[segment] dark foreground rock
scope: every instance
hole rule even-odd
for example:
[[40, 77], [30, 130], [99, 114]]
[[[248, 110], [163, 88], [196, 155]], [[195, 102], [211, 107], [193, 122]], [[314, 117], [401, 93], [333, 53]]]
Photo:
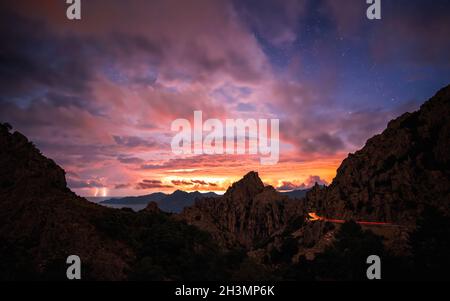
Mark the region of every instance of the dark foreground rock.
[[216, 262], [221, 253], [209, 235], [183, 223], [175, 221], [167, 214], [161, 212], [155, 203], [151, 203], [146, 209], [138, 213], [127, 210], [113, 209], [94, 204], [76, 195], [67, 188], [64, 170], [41, 154], [38, 149], [21, 134], [17, 132], [11, 133], [9, 125], [0, 125], [0, 280], [24, 279], [39, 280], [53, 279], [62, 280], [66, 279], [66, 260], [69, 255], [79, 255], [82, 265], [82, 280], [122, 280], [126, 279], [149, 280], [203, 280], [228, 277], [224, 268]]
[[363, 149], [347, 157], [338, 169], [337, 175], [330, 186], [322, 189], [314, 189], [307, 194], [307, 201], [310, 209], [330, 218], [366, 220], [394, 223], [413, 227], [426, 206], [436, 207], [445, 214], [450, 214], [450, 85], [440, 91], [431, 99], [421, 106], [419, 111], [412, 113], [407, 113], [389, 123], [387, 129], [381, 134], [369, 139]]

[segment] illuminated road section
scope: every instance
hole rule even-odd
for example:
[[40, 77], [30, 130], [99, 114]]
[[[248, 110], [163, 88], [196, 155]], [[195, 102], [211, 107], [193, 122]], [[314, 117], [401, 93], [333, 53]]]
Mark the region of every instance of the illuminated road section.
[[[312, 222], [317, 221], [324, 221], [334, 223], [342, 224], [348, 221], [345, 220], [324, 218], [318, 215], [314, 212], [310, 212], [309, 214], [308, 212], [308, 220]], [[398, 226], [391, 223], [380, 222], [366, 221], [356, 221], [356, 223], [361, 225], [384, 226]]]

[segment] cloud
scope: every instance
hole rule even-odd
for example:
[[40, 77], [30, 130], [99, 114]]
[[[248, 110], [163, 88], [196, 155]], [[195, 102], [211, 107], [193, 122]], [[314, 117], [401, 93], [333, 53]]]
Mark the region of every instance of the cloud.
[[135, 157], [131, 157], [120, 155], [117, 158], [118, 161], [124, 164], [140, 164], [144, 162], [144, 160], [140, 158]]
[[369, 29], [373, 36], [369, 44], [372, 57], [377, 63], [404, 63], [418, 65], [442, 63], [441, 59], [450, 51], [450, 42], [448, 38], [450, 34], [450, 21], [447, 14], [448, 6], [448, 1], [444, 0], [428, 1], [412, 1], [408, 0], [386, 1], [382, 4], [382, 20], [372, 27], [364, 14], [368, 6], [365, 1], [353, 0], [343, 0], [339, 1], [325, 0], [323, 7], [336, 27], [339, 34], [347, 39], [357, 39], [362, 35], [368, 34]]
[[180, 180], [173, 180], [170, 182], [176, 186], [189, 186], [194, 184], [190, 181]]
[[126, 189], [131, 187], [131, 184], [127, 183], [122, 183], [124, 184], [118, 184], [114, 185], [114, 189], [118, 189], [118, 190], [122, 189]]
[[256, 108], [253, 104], [243, 103], [239, 103], [237, 106], [237, 110], [239, 111], [248, 112], [254, 112]]
[[225, 165], [230, 168], [235, 167], [245, 166], [245, 164], [249, 164], [251, 162], [259, 162], [259, 156], [253, 156], [247, 155], [243, 156], [229, 155], [197, 155], [192, 157], [182, 158], [176, 158], [161, 162], [147, 162], [139, 167], [142, 170], [170, 170], [195, 169], [209, 167], [216, 167], [221, 165]]
[[98, 188], [105, 187], [105, 186], [102, 182], [95, 180], [81, 180], [71, 179], [69, 178], [68, 182], [68, 186], [75, 189], [80, 188]]
[[161, 146], [156, 142], [149, 138], [145, 139], [135, 136], [113, 136], [114, 141], [120, 146], [124, 146], [128, 148], [138, 148], [136, 147], [154, 148]]
[[304, 182], [306, 187], [311, 187], [315, 185], [316, 183], [320, 185], [326, 185], [330, 184], [326, 181], [320, 178], [320, 176], [309, 176], [307, 180]]
[[206, 181], [200, 180], [191, 180], [192, 183], [203, 185], [207, 185], [208, 183]]
[[314, 176], [310, 175], [304, 182], [300, 183], [296, 183], [288, 181], [282, 181], [282, 184], [276, 187], [277, 190], [282, 191], [303, 190], [308, 189], [312, 187], [317, 183], [319, 185], [328, 185], [328, 182], [324, 180], [319, 176]]
[[283, 181], [281, 185], [275, 188], [280, 191], [288, 191], [297, 190], [306, 189], [306, 187], [304, 183], [298, 185], [288, 181]]
[[[0, 120], [8, 122], [35, 142], [45, 155], [53, 158], [67, 170], [78, 175], [68, 182], [72, 188], [95, 186], [91, 180], [132, 193], [134, 188], [152, 187], [170, 190], [170, 184], [139, 181], [148, 178], [162, 178], [182, 172], [194, 186], [215, 184], [194, 183], [189, 180], [221, 172], [222, 177], [235, 178], [250, 168], [259, 168], [259, 156], [210, 156], [176, 157], [170, 152], [171, 122], [179, 117], [192, 120], [193, 110], [202, 110], [205, 118], [280, 118], [281, 158], [284, 170], [267, 170], [273, 180], [290, 174], [286, 187], [295, 186], [293, 166], [304, 175], [317, 174], [330, 179], [339, 160], [362, 145], [371, 136], [384, 128], [389, 119], [408, 110], [405, 103], [397, 104], [387, 103], [385, 93], [401, 97], [407, 93], [426, 92], [448, 74], [449, 30], [446, 1], [392, 1], [383, 4], [384, 19], [373, 26], [365, 20], [366, 2], [358, 0], [335, 1], [293, 0], [280, 1], [134, 0], [131, 6], [117, 0], [110, 0], [106, 11], [103, 1], [84, 1], [82, 22], [69, 22], [65, 17], [65, 2], [52, 0], [0, 2], [0, 34], [2, 41], [0, 56]], [[434, 80], [420, 83], [400, 84], [404, 75], [418, 74]], [[319, 164], [318, 171], [302, 166], [312, 162]], [[349, 51], [350, 59], [343, 59], [341, 50]], [[379, 86], [380, 82], [395, 82], [395, 86]], [[125, 187], [115, 183], [139, 183]], [[319, 163], [333, 161], [323, 168]], [[279, 60], [285, 60], [286, 66], [280, 66]], [[382, 67], [372, 70], [373, 63]]]
[[196, 189], [197, 188], [204, 186], [207, 186], [216, 187], [219, 185], [216, 183], [209, 182], [202, 180], [194, 180], [190, 179], [192, 180], [173, 180], [170, 182], [176, 186], [191, 186], [195, 185]]
[[141, 190], [157, 188], [172, 188], [173, 186], [161, 183], [163, 182], [159, 180], [149, 180], [145, 179], [140, 182], [136, 184], [136, 189]]
[[340, 35], [346, 38], [352, 38], [360, 33], [363, 29], [363, 24], [367, 21], [366, 16], [366, 11], [368, 6], [365, 1], [353, 0], [343, 0], [339, 1], [329, 0], [325, 0], [323, 3], [323, 9], [328, 15], [332, 22], [335, 24], [336, 30]]
[[251, 0], [249, 1], [233, 1], [236, 7], [238, 12], [249, 26], [251, 28], [271, 44], [275, 46], [281, 46], [293, 43], [297, 38], [298, 27], [300, 22], [300, 19], [304, 14], [307, 1], [297, 0], [273, 1], [275, 0]]
[[333, 154], [337, 152], [345, 149], [345, 146], [343, 142], [339, 137], [331, 135], [327, 133], [320, 133], [303, 141], [303, 143], [301, 146], [302, 150], [306, 152], [319, 152]]

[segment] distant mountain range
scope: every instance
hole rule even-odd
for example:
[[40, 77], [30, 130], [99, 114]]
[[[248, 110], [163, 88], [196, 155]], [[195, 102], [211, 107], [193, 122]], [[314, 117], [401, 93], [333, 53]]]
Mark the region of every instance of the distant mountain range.
[[[119, 198], [112, 198], [100, 202], [100, 204], [109, 205], [145, 205], [151, 202], [155, 202], [158, 206], [160, 210], [171, 213], [179, 213], [186, 207], [192, 206], [195, 202], [197, 200], [205, 198], [216, 198], [221, 196], [213, 192], [202, 193], [197, 191], [193, 192], [186, 192], [181, 190], [177, 190], [170, 194], [158, 192], [140, 196], [131, 196]], [[281, 194], [286, 196], [291, 199], [299, 199], [305, 197], [309, 189], [297, 190], [286, 192], [282, 192]]]
[[129, 205], [148, 204], [151, 202], [155, 202], [158, 206], [160, 210], [167, 212], [173, 213], [177, 213], [181, 212], [184, 208], [192, 205], [197, 199], [206, 198], [204, 197], [213, 198], [220, 196], [214, 192], [202, 193], [197, 191], [193, 192], [188, 192], [177, 190], [171, 194], [167, 194], [160, 192], [139, 196], [132, 196], [121, 198], [114, 198], [100, 202], [102, 204], [112, 204]]
[[300, 199], [305, 197], [307, 193], [310, 189], [303, 189], [299, 190], [295, 190], [286, 192], [282, 192], [280, 193], [286, 196], [291, 199]]

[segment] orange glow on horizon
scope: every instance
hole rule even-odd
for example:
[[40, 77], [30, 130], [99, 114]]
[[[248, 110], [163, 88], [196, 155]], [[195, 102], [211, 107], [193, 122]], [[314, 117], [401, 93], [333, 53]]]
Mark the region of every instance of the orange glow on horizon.
[[[302, 184], [305, 184], [310, 176], [318, 176], [321, 180], [331, 183], [336, 174], [336, 171], [342, 160], [343, 156], [334, 156], [336, 157], [323, 158], [306, 162], [281, 162], [273, 166], [262, 166], [254, 162], [250, 162], [247, 164], [238, 164], [241, 166], [230, 166], [225, 162], [221, 162], [214, 166], [209, 162], [201, 163], [193, 167], [189, 167], [184, 169], [173, 169], [135, 170], [123, 170], [123, 174], [127, 174], [130, 179], [129, 184], [125, 189], [116, 189], [112, 186], [98, 188], [74, 189], [79, 195], [103, 197], [112, 196], [122, 196], [143, 195], [155, 192], [171, 193], [176, 190], [208, 192], [214, 192], [222, 194], [235, 182], [240, 180], [244, 175], [251, 171], [256, 171], [259, 175], [265, 185], [270, 185], [276, 188], [282, 186], [284, 182], [288, 182], [302, 190]], [[160, 181], [160, 186], [151, 187], [144, 189], [137, 189], [136, 184], [144, 180]]]

